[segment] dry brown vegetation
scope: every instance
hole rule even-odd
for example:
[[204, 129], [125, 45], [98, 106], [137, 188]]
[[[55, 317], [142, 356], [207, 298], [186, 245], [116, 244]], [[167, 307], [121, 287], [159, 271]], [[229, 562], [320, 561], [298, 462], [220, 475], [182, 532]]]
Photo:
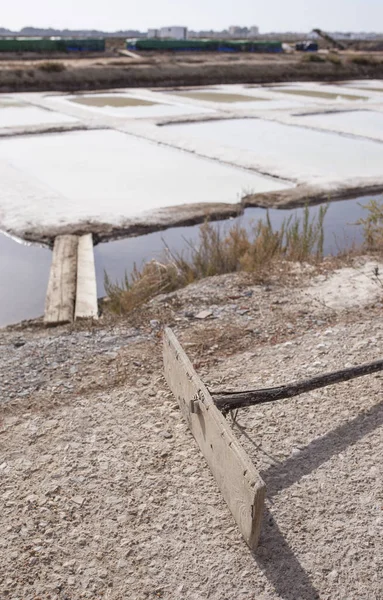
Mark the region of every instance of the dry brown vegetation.
[[150, 261], [140, 271], [136, 266], [130, 275], [126, 274], [123, 282], [115, 283], [105, 273], [105, 287], [109, 300], [107, 304], [108, 310], [117, 313], [129, 312], [159, 294], [173, 291], [206, 277], [241, 271], [253, 273], [258, 280], [262, 281], [270, 272], [275, 265], [280, 265], [281, 261], [306, 262], [315, 262], [323, 257], [323, 222], [327, 208], [321, 208], [317, 218], [311, 218], [307, 206], [302, 220], [290, 218], [284, 221], [279, 231], [272, 228], [268, 213], [265, 221], [260, 220], [255, 223], [250, 231], [238, 225], [234, 225], [224, 234], [219, 227], [207, 222], [200, 227], [199, 242], [195, 245], [187, 241], [187, 253], [174, 253], [171, 248], [164, 248], [164, 262]]
[[375, 200], [372, 200], [364, 207], [367, 211], [367, 217], [359, 219], [358, 224], [363, 225], [364, 241], [366, 250], [370, 252], [381, 252], [383, 249], [383, 204]]
[[374, 78], [378, 79], [383, 77], [383, 64], [381, 53], [369, 54], [365, 52], [360, 56], [346, 52], [337, 54], [331, 53], [322, 61], [318, 62], [318, 58], [305, 58], [299, 53], [273, 55], [245, 53], [227, 56], [222, 53], [200, 53], [197, 58], [194, 54], [152, 53], [141, 53], [142, 61], [131, 58], [102, 55], [82, 57], [77, 59], [70, 57], [55, 57], [53, 62], [49, 57], [45, 57], [45, 61], [64, 65], [64, 69], [52, 71], [39, 68], [40, 60], [0, 56], [0, 91], [5, 92], [54, 90], [58, 91], [91, 90], [125, 87], [141, 87], [150, 86], [157, 87], [210, 85], [236, 83], [263, 84], [293, 81], [335, 81], [347, 79]]
[[49, 73], [59, 73], [65, 70], [66, 68], [65, 64], [62, 62], [49, 61], [39, 64], [38, 68], [42, 71]]

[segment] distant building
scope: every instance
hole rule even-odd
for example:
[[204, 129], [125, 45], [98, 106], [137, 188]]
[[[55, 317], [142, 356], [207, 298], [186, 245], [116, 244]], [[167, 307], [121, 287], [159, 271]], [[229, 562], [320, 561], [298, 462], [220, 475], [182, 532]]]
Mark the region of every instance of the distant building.
[[248, 37], [255, 37], [259, 35], [259, 27], [257, 26], [251, 26], [249, 30]]
[[159, 37], [157, 29], [148, 29], [147, 36], [148, 39], [151, 39]]
[[[229, 35], [232, 36], [237, 36], [242, 34], [244, 28], [243, 28], [239, 26], [230, 26], [229, 29]], [[247, 33], [247, 29], [246, 27], [246, 31]]]
[[168, 38], [180, 40], [187, 39], [187, 27], [179, 26], [172, 26], [168, 27], [163, 27], [157, 30], [153, 29], [148, 30], [148, 38], [153, 37], [157, 37], [161, 39]]
[[228, 32], [230, 37], [238, 38], [239, 37], [246, 38], [257, 37], [259, 34], [259, 28], [256, 26], [251, 26], [250, 28], [246, 27], [238, 26], [230, 26]]

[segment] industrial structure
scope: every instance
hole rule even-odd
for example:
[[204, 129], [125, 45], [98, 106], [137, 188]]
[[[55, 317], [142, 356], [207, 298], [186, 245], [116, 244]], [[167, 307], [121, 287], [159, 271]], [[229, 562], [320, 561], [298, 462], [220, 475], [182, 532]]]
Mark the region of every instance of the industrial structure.
[[183, 40], [187, 39], [187, 34], [188, 30], [187, 27], [181, 26], [171, 26], [169, 27], [163, 27], [159, 29], [149, 29], [147, 36], [150, 39], [155, 38], [164, 39], [168, 39]]
[[69, 38], [53, 37], [49, 38], [37, 37], [22, 37], [6, 38], [0, 37], [0, 52], [20, 53], [24, 52], [41, 53], [51, 53], [60, 52], [64, 53], [77, 52], [105, 52], [105, 40], [102, 38]]
[[167, 39], [152, 38], [148, 39], [127, 39], [127, 49], [135, 51], [190, 51], [221, 52], [248, 52], [271, 53], [278, 53], [283, 52], [282, 42], [278, 41], [262, 41], [214, 39], [197, 40], [195, 39]]

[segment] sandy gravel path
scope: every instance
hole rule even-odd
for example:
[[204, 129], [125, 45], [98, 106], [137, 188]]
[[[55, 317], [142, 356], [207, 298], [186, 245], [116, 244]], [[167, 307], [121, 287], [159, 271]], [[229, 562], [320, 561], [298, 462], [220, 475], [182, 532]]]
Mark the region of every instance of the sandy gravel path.
[[[105, 316], [97, 326], [44, 330], [37, 325], [3, 330], [0, 339], [0, 597], [15, 600], [140, 599], [289, 600], [381, 600], [383, 511], [382, 475], [383, 417], [380, 373], [309, 394], [288, 402], [244, 410], [233, 427], [267, 483], [267, 506], [258, 554], [249, 553], [162, 377], [160, 339], [162, 323], [172, 325], [204, 380], [213, 388], [271, 385], [351, 364], [372, 360], [381, 356], [383, 337], [381, 296], [363, 297], [363, 304], [332, 307], [307, 295], [313, 284], [309, 268], [285, 283], [276, 276], [266, 285], [257, 285], [246, 275], [215, 277], [160, 299], [128, 318], [112, 322]], [[329, 276], [320, 275], [314, 286], [326, 285], [327, 300]], [[213, 312], [204, 321], [195, 317], [204, 308]]]

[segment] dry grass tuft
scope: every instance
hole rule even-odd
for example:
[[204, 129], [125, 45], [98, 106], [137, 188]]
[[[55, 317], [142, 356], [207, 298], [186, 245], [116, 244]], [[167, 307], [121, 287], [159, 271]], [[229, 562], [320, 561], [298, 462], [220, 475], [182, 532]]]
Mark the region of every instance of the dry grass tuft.
[[302, 56], [301, 61], [304, 62], [318, 63], [322, 63], [326, 62], [326, 60], [322, 55], [314, 53], [307, 53]]
[[38, 67], [38, 69], [44, 72], [53, 73], [57, 73], [66, 70], [65, 64], [61, 62], [48, 61], [41, 63]]
[[365, 55], [359, 56], [357, 55], [350, 58], [349, 61], [350, 62], [357, 65], [364, 66], [375, 66], [379, 63], [378, 62], [375, 57]]
[[279, 230], [273, 230], [268, 213], [265, 221], [257, 221], [250, 232], [236, 224], [225, 233], [218, 227], [208, 222], [204, 223], [200, 228], [199, 240], [197, 245], [187, 242], [187, 254], [174, 252], [166, 246], [164, 253], [165, 257], [164, 262], [150, 261], [140, 271], [136, 266], [130, 276], [126, 274], [123, 283], [112, 283], [105, 273], [105, 288], [109, 298], [106, 309], [119, 314], [129, 312], [160, 294], [174, 291], [206, 277], [241, 271], [252, 272], [261, 281], [267, 277], [273, 267], [283, 261], [306, 262], [318, 261], [323, 255], [323, 222], [327, 209], [322, 207], [317, 217], [311, 220], [309, 210], [306, 206], [302, 220], [290, 218], [284, 221]]
[[380, 252], [383, 250], [383, 204], [375, 200], [371, 200], [368, 204], [362, 207], [368, 211], [367, 217], [359, 219], [357, 223], [363, 226], [364, 244], [367, 251]]

